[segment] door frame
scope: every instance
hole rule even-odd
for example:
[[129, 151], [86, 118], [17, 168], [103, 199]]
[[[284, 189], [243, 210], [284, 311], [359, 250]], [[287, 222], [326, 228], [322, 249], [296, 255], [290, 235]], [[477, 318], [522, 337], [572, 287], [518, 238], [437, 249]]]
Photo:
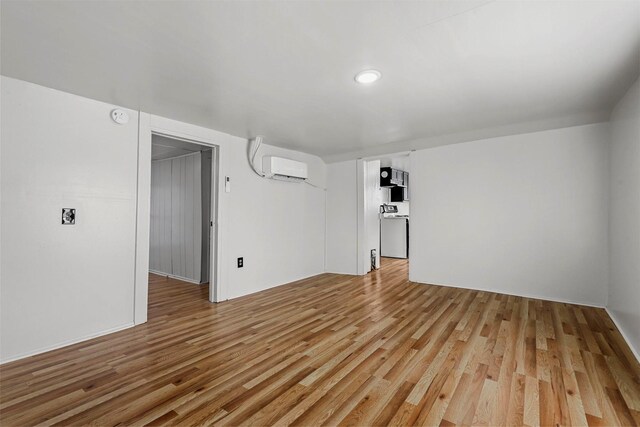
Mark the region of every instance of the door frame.
[[[356, 271], [358, 275], [364, 275], [369, 272], [370, 258], [368, 253], [366, 237], [367, 224], [366, 215], [366, 207], [367, 191], [366, 182], [367, 166], [370, 161], [403, 156], [408, 156], [411, 160], [411, 153], [416, 150], [412, 150], [380, 155], [370, 156], [357, 159], [356, 164], [357, 205], [357, 242], [356, 246], [357, 250], [357, 262]], [[381, 249], [377, 255], [380, 256]], [[411, 239], [411, 233], [408, 238]]]
[[141, 324], [147, 321], [150, 226], [151, 158], [152, 135], [158, 135], [206, 146], [212, 148], [211, 199], [211, 230], [209, 288], [209, 300], [214, 303], [223, 300], [221, 285], [222, 281], [221, 256], [221, 230], [219, 226], [221, 222], [222, 202], [220, 195], [222, 155], [221, 144], [216, 142], [212, 136], [203, 128], [140, 112], [139, 117], [137, 193], [136, 214], [136, 253], [134, 279], [134, 324]]
[[364, 275], [368, 273], [367, 262], [365, 254], [367, 244], [366, 232], [367, 228], [366, 211], [366, 184], [367, 160], [361, 158], [356, 160], [357, 210], [357, 241], [356, 246], [357, 254], [356, 258], [357, 262], [356, 271], [356, 275]]

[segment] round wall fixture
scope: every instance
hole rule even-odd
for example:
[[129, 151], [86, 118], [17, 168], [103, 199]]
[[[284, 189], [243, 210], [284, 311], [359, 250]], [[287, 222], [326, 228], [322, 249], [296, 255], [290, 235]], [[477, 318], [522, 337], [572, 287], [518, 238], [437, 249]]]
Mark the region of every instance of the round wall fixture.
[[355, 75], [355, 81], [361, 84], [370, 84], [375, 82], [379, 80], [382, 76], [381, 72], [377, 70], [373, 69], [364, 70]]
[[115, 109], [111, 111], [111, 117], [114, 122], [120, 124], [124, 124], [128, 123], [129, 119], [129, 116], [127, 112], [121, 109]]

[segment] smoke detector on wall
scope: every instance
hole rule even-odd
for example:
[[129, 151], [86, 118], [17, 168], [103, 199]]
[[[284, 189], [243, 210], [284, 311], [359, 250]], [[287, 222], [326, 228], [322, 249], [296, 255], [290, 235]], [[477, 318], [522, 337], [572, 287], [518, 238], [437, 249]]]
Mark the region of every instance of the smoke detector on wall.
[[129, 119], [129, 116], [127, 112], [121, 109], [115, 109], [111, 111], [111, 117], [114, 122], [120, 124], [124, 124], [128, 123]]

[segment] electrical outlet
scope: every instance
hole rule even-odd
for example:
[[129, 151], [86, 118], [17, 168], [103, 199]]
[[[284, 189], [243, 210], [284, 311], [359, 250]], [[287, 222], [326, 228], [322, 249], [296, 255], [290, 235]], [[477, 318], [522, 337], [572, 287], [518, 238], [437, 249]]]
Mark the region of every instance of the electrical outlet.
[[238, 259], [237, 257], [237, 268], [243, 268], [243, 257], [239, 257]]

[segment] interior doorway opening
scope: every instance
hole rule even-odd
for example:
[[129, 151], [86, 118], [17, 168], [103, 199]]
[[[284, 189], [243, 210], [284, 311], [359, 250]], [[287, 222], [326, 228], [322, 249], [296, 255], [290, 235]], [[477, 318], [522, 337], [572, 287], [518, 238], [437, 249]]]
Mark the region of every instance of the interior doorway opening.
[[[161, 289], [163, 292], [172, 291], [198, 299], [211, 300], [212, 284], [215, 279], [213, 258], [215, 197], [216, 180], [215, 147], [164, 135], [152, 134], [151, 151], [150, 217], [149, 242], [149, 310], [153, 307], [153, 294]], [[194, 291], [193, 286], [199, 287]]]
[[358, 160], [359, 193], [358, 262], [359, 274], [363, 274], [393, 265], [400, 264], [390, 260], [404, 260], [405, 268], [409, 261], [410, 251], [410, 160], [409, 153], [400, 153], [374, 158]]

